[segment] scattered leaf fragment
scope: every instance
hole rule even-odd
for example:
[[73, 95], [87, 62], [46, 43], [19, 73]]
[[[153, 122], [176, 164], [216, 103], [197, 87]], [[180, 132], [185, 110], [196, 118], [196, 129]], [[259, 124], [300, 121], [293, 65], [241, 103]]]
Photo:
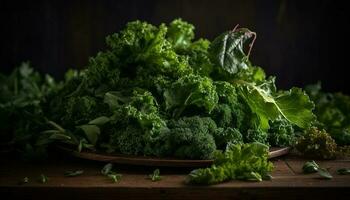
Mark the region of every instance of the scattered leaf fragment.
[[342, 175], [350, 175], [350, 168], [342, 168], [337, 170], [337, 174]]
[[64, 176], [69, 177], [74, 177], [82, 175], [84, 172], [83, 170], [69, 170], [68, 172], [67, 170], [64, 174]]
[[308, 174], [309, 173], [314, 173], [318, 172], [319, 167], [317, 163], [316, 162], [312, 160], [313, 161], [309, 161], [304, 164], [302, 170], [303, 168], [303, 172]]
[[41, 174], [38, 179], [39, 182], [44, 184], [48, 182], [49, 180], [49, 179], [46, 175], [42, 174]]
[[159, 181], [163, 178], [160, 176], [160, 170], [159, 169], [155, 169], [152, 174], [149, 175], [149, 178], [154, 182]]

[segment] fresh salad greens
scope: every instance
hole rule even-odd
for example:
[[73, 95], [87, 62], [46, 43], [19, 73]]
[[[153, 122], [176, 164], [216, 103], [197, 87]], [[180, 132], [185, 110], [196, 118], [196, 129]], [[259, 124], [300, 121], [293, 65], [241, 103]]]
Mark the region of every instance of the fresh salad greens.
[[[128, 23], [124, 29], [106, 37], [107, 48], [90, 59], [86, 69], [79, 71], [70, 70], [63, 81], [57, 83], [49, 76], [44, 77], [34, 71], [25, 63], [9, 76], [1, 75], [0, 106], [1, 127], [7, 129], [6, 133], [11, 133], [15, 137], [8, 136], [10, 141], [17, 145], [27, 157], [44, 157], [46, 147], [51, 143], [57, 141], [73, 145], [80, 151], [86, 149], [120, 153], [130, 155], [140, 155], [162, 157], [174, 157], [186, 159], [214, 159], [217, 150], [233, 152], [232, 148], [250, 149], [243, 144], [255, 142], [276, 146], [289, 146], [295, 143], [295, 130], [307, 129], [315, 119], [313, 112], [314, 104], [302, 89], [296, 87], [286, 91], [276, 89], [275, 77], [266, 76], [263, 69], [252, 64], [248, 58], [257, 34], [247, 29], [235, 27], [232, 31], [225, 32], [212, 41], [205, 39], [195, 39], [194, 26], [180, 19], [176, 19], [168, 25], [164, 24], [157, 26], [145, 22], [137, 21]], [[260, 180], [265, 171], [260, 169], [246, 172], [243, 178]], [[232, 175], [224, 179], [233, 179]], [[237, 177], [243, 175], [238, 172]]]
[[261, 181], [264, 179], [270, 179], [269, 173], [272, 171], [273, 167], [272, 163], [268, 161], [268, 146], [260, 143], [255, 142], [255, 143], [246, 144], [242, 145], [231, 145], [223, 152], [217, 152], [215, 157], [214, 164], [210, 168], [200, 169], [193, 170], [189, 175], [188, 179], [189, 183], [198, 184], [214, 184], [230, 180], [235, 180]]

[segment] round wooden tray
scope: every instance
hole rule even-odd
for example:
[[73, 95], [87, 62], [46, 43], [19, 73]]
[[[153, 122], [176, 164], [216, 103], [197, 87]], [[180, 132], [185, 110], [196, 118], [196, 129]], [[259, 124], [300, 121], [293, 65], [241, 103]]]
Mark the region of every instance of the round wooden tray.
[[[85, 151], [79, 152], [69, 147], [58, 145], [57, 148], [62, 151], [72, 156], [84, 159], [98, 161], [108, 162], [113, 163], [134, 165], [151, 166], [156, 166], [179, 167], [205, 167], [210, 166], [213, 162], [213, 160], [189, 160], [169, 158], [159, 158], [140, 156], [136, 156], [117, 154], [110, 154], [97, 152], [93, 152]], [[269, 158], [273, 158], [288, 154], [290, 150], [290, 147], [278, 148], [272, 147], [269, 152]]]

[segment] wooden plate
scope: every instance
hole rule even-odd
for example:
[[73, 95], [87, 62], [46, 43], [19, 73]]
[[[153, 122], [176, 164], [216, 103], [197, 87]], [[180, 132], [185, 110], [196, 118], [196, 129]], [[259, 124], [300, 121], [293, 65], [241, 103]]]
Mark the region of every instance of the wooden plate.
[[[213, 162], [213, 160], [188, 160], [169, 158], [156, 158], [152, 157], [136, 156], [117, 154], [111, 154], [96, 152], [91, 152], [87, 151], [79, 152], [69, 147], [58, 145], [57, 148], [62, 151], [76, 157], [89, 160], [108, 162], [112, 163], [125, 164], [135, 165], [150, 166], [156, 166], [179, 167], [205, 167], [210, 166]], [[278, 148], [274, 147], [270, 149], [269, 158], [273, 158], [288, 154], [290, 150], [290, 147]]]

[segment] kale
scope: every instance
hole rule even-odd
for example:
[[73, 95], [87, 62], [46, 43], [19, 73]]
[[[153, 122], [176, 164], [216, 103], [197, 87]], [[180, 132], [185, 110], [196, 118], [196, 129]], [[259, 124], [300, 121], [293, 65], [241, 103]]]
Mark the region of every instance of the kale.
[[240, 180], [257, 181], [261, 181], [270, 171], [271, 173], [273, 167], [271, 162], [268, 161], [268, 146], [258, 143], [250, 143], [252, 144], [235, 145], [231, 145], [227, 148], [225, 152], [217, 152], [215, 156], [214, 164], [209, 168], [199, 169], [194, 170], [189, 174], [188, 178], [188, 182], [194, 184], [214, 184], [226, 181], [235, 179]]
[[184, 117], [177, 120], [171, 120], [168, 124], [170, 131], [170, 140], [174, 150], [174, 156], [181, 158], [193, 158], [208, 159], [212, 157], [213, 153], [216, 149], [215, 141], [214, 140], [213, 135], [216, 130], [216, 125], [214, 121], [209, 118], [203, 118], [196, 116], [192, 117]]
[[[45, 152], [46, 147], [53, 142], [62, 142], [76, 146], [78, 151], [89, 149], [133, 155], [164, 157], [175, 157], [187, 159], [211, 159], [217, 150], [222, 150], [245, 143], [257, 142], [280, 146], [291, 145], [295, 127], [302, 130], [308, 128], [314, 120], [313, 110], [314, 105], [301, 89], [295, 88], [285, 91], [277, 90], [274, 77], [267, 77], [263, 69], [252, 65], [249, 56], [256, 34], [245, 28], [236, 29], [224, 33], [211, 41], [202, 38], [196, 39], [193, 25], [180, 19], [176, 19], [169, 24], [154, 25], [140, 21], [129, 22], [122, 30], [106, 37], [106, 48], [89, 59], [86, 69], [68, 71], [64, 79], [57, 83], [49, 76], [44, 77], [25, 65], [16, 70], [8, 77], [1, 75], [0, 106], [1, 128], [10, 133], [15, 132], [15, 142], [26, 154], [37, 154]], [[244, 175], [244, 179], [259, 178], [261, 172], [253, 170]], [[346, 140], [344, 130], [337, 140]], [[342, 102], [346, 102], [343, 97], [338, 97]], [[341, 104], [342, 108], [347, 108], [347, 104]], [[13, 135], [6, 139], [12, 141]]]
[[270, 145], [282, 147], [293, 146], [296, 140], [296, 138], [294, 130], [293, 125], [285, 119], [277, 119], [275, 120], [270, 122], [270, 128], [268, 132], [268, 141]]
[[302, 136], [297, 140], [296, 147], [297, 150], [307, 157], [322, 159], [331, 159], [336, 157], [337, 153], [337, 145], [335, 142], [329, 135], [325, 130], [319, 130], [315, 127], [311, 127], [310, 129], [306, 130]]
[[345, 95], [341, 93], [331, 93], [323, 92], [321, 87], [321, 83], [313, 85], [306, 86], [306, 90], [316, 105], [315, 109], [315, 113], [317, 117], [317, 121], [314, 125], [327, 130], [336, 143], [343, 146], [346, 145], [350, 145], [350, 96]]

